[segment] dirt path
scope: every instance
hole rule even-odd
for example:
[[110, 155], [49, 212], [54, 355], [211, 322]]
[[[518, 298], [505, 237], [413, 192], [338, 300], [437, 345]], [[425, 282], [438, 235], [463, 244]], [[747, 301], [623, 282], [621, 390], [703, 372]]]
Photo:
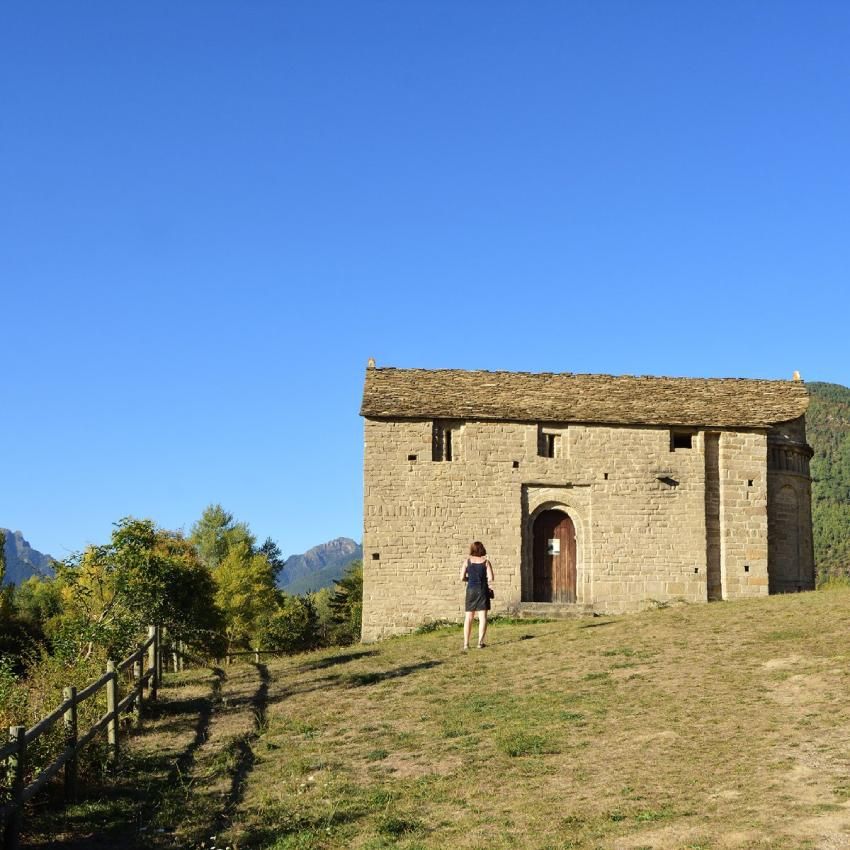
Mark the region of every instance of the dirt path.
[[141, 727], [127, 738], [119, 774], [84, 789], [80, 803], [66, 808], [46, 802], [35, 811], [23, 847], [35, 849], [60, 848], [64, 850], [105, 850], [109, 848], [216, 848], [215, 835], [228, 827], [255, 762], [253, 746], [264, 727], [268, 697], [269, 677], [266, 665], [244, 663], [221, 669], [192, 670], [168, 676], [160, 691], [159, 703], [150, 707]]

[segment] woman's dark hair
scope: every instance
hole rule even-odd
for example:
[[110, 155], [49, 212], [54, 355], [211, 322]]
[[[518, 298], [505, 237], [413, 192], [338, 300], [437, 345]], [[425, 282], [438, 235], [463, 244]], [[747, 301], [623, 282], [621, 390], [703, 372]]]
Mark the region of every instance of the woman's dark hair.
[[486, 550], [483, 544], [479, 541], [476, 541], [471, 544], [470, 551], [470, 555], [477, 557], [482, 557], [486, 556]]

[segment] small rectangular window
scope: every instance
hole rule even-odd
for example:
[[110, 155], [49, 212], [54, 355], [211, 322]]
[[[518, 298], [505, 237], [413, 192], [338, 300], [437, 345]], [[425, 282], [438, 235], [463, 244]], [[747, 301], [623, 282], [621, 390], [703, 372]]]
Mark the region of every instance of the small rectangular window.
[[679, 431], [671, 431], [671, 439], [670, 450], [674, 451], [682, 449], [691, 449], [692, 447], [693, 434], [691, 432]]

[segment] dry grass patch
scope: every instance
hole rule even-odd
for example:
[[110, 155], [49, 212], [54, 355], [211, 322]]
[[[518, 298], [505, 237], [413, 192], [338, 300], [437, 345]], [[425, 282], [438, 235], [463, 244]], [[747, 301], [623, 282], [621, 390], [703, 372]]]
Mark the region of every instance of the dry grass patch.
[[820, 850], [850, 847], [850, 659], [845, 632], [850, 616], [850, 589], [754, 601], [665, 608], [634, 616], [555, 623], [495, 623], [487, 650], [460, 653], [460, 629], [441, 629], [376, 645], [316, 653], [219, 671], [191, 671], [168, 680], [161, 705], [129, 747], [126, 769], [111, 791], [67, 811], [67, 819], [44, 817], [31, 847], [169, 847], [195, 850], [214, 833], [217, 847], [263, 850], [514, 848], [553, 850]]
[[271, 662], [267, 729], [254, 746], [256, 759], [229, 835], [241, 847], [271, 848], [494, 847], [567, 848], [783, 848], [850, 847], [850, 764], [850, 718], [844, 625], [850, 618], [850, 592], [836, 591], [737, 603], [668, 608], [628, 617], [556, 623], [496, 623], [486, 650], [461, 654], [459, 629], [440, 630], [374, 645]]

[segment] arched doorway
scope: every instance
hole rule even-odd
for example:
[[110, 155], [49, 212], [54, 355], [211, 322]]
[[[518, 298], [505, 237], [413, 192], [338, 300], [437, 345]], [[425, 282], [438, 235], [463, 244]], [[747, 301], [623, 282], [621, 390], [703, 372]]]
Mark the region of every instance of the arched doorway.
[[544, 511], [533, 521], [533, 553], [532, 600], [536, 602], [576, 602], [576, 537], [574, 524], [571, 518], [562, 510], [553, 509]]

